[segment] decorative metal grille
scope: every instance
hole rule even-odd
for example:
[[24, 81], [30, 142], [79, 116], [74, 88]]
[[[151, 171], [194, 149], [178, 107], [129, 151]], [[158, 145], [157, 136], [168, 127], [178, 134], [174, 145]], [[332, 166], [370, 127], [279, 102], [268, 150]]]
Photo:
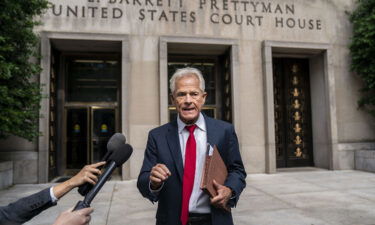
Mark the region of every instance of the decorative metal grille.
[[307, 59], [296, 59], [274, 58], [273, 68], [274, 74], [274, 95], [276, 148], [277, 166], [280, 167], [307, 166], [313, 166], [312, 149], [311, 112], [309, 82], [309, 68]]

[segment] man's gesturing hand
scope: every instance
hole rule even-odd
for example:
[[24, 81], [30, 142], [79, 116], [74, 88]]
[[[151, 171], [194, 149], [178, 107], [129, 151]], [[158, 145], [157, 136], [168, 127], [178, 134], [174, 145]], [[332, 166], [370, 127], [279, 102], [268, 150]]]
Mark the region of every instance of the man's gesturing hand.
[[162, 184], [171, 174], [168, 168], [163, 164], [158, 164], [151, 168], [150, 177], [151, 188], [157, 190]]
[[213, 180], [214, 187], [216, 188], [218, 195], [214, 196], [216, 197], [211, 198], [211, 204], [218, 208], [220, 208], [230, 211], [230, 209], [227, 205], [227, 201], [228, 202], [232, 195], [232, 190], [229, 188], [216, 182], [217, 181]]

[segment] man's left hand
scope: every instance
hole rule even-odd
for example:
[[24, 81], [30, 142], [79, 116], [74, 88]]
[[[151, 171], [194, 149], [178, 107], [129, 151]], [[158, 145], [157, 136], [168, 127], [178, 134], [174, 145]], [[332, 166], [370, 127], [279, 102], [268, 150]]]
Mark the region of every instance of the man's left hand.
[[220, 208], [230, 211], [230, 209], [227, 205], [227, 201], [228, 202], [232, 195], [232, 190], [229, 188], [216, 182], [217, 181], [213, 180], [214, 187], [216, 188], [218, 195], [214, 196], [216, 197], [211, 198], [211, 204], [218, 208]]

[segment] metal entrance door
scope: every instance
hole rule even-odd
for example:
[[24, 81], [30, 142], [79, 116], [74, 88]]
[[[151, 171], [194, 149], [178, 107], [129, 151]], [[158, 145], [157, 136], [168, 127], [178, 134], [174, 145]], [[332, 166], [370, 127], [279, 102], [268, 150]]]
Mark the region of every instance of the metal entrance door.
[[311, 116], [309, 69], [308, 59], [280, 58], [273, 58], [274, 90], [275, 122], [276, 152], [277, 168], [288, 167], [292, 167], [313, 166], [313, 152], [312, 139]]
[[69, 107], [66, 109], [67, 113], [66, 144], [67, 169], [74, 169], [81, 168], [88, 163], [97, 162], [101, 160], [106, 152], [107, 151], [106, 146], [109, 139], [116, 131], [116, 109], [90, 106], [84, 108], [76, 107]]
[[117, 55], [74, 55], [68, 55], [63, 57], [65, 66], [65, 79], [62, 83], [64, 92], [64, 100], [63, 135], [64, 139], [63, 146], [66, 159], [66, 169], [74, 171], [74, 169], [80, 169], [85, 165], [100, 161], [107, 151], [106, 146], [109, 139], [116, 131], [120, 130], [119, 124], [119, 105], [118, 100], [120, 95], [119, 91], [120, 79], [120, 62]]

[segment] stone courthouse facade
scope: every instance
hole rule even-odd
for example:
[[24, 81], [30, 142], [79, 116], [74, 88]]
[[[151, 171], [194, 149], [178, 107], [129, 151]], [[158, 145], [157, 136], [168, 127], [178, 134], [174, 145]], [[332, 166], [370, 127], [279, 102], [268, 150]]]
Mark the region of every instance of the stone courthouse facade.
[[375, 121], [369, 114], [357, 109], [361, 81], [350, 70], [350, 57], [348, 47], [351, 35], [351, 25], [346, 14], [355, 8], [355, 0], [318, 0], [312, 1], [280, 0], [51, 0], [51, 6], [42, 18], [42, 25], [36, 29], [41, 38], [40, 48], [42, 56], [41, 63], [43, 70], [40, 76], [43, 92], [48, 98], [43, 98], [39, 126], [42, 134], [35, 144], [14, 137], [2, 143], [0, 155], [2, 159], [13, 161], [14, 183], [47, 182], [56, 177], [72, 173], [86, 164], [99, 160], [105, 152], [106, 141], [115, 132], [122, 132], [134, 149], [132, 157], [122, 168], [122, 179], [133, 179], [137, 177], [142, 162], [148, 131], [175, 118], [176, 112], [169, 100], [168, 80], [176, 68], [187, 66], [197, 67], [204, 72], [208, 96], [204, 111], [208, 115], [234, 123], [238, 135], [242, 157], [248, 173], [276, 173], [278, 168], [297, 167], [315, 167], [334, 170], [368, 168], [374, 159], [372, 152], [375, 148]]

